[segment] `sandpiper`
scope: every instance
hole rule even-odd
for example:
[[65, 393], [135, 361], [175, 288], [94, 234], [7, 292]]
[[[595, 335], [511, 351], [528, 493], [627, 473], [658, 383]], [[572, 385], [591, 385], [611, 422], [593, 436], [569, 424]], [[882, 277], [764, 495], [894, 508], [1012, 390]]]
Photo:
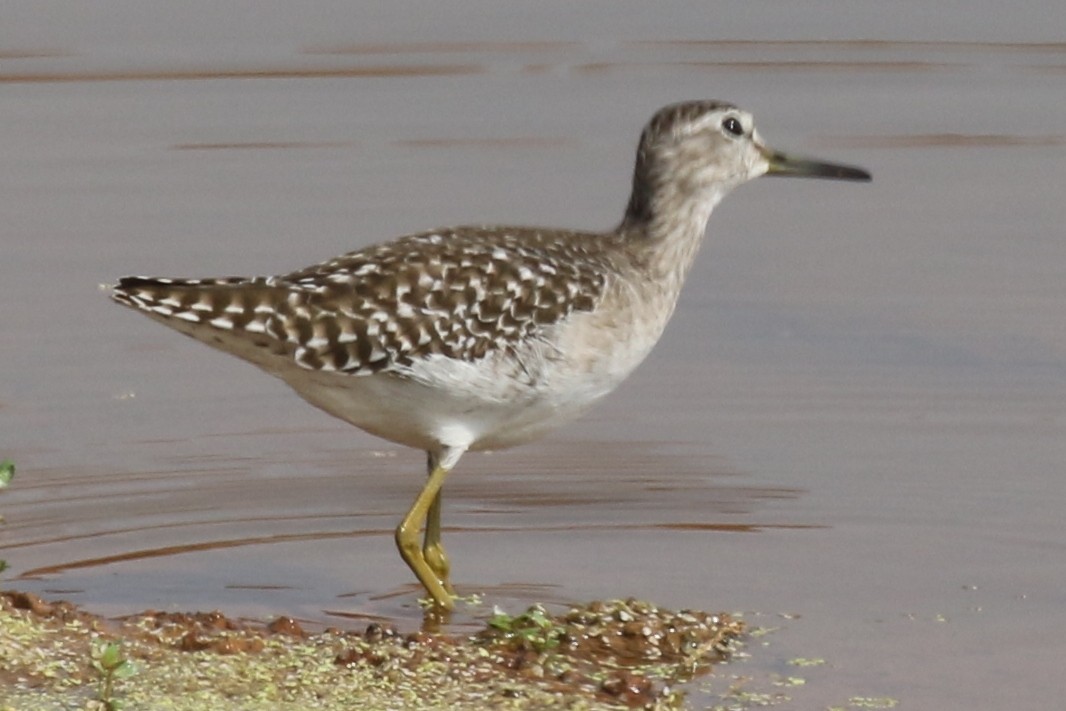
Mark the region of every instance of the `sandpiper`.
[[428, 453], [428, 479], [394, 533], [400, 553], [439, 609], [450, 610], [454, 598], [449, 561], [441, 541], [441, 491], [446, 477], [466, 451], [500, 449], [528, 442], [577, 417], [619, 385], [650, 352], [668, 322], [715, 205], [736, 186], [764, 174], [869, 181], [870, 174], [859, 168], [790, 157], [766, 147], [755, 128], [751, 114], [723, 101], [693, 101], [667, 106], [654, 115], [640, 136], [630, 198], [620, 224], [608, 232], [497, 226], [468, 226], [428, 231], [371, 246], [280, 276], [193, 279], [125, 277], [113, 289], [111, 297], [195, 339], [246, 360], [288, 383], [305, 401], [372, 434]]

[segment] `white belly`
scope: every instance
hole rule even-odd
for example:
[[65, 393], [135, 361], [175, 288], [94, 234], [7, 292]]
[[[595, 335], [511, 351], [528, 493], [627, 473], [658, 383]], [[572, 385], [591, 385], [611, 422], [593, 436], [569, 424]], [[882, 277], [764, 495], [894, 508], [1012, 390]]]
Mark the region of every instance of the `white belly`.
[[644, 359], [661, 332], [661, 328], [635, 330], [602, 323], [595, 314], [579, 314], [554, 329], [542, 340], [525, 344], [515, 353], [502, 352], [471, 363], [437, 355], [412, 365], [402, 376], [390, 374], [354, 375], [312, 371], [288, 371], [282, 376], [300, 395], [316, 406], [368, 432], [397, 443], [428, 450], [445, 446], [464, 449], [500, 449], [532, 441], [554, 428], [572, 421], [613, 390]]

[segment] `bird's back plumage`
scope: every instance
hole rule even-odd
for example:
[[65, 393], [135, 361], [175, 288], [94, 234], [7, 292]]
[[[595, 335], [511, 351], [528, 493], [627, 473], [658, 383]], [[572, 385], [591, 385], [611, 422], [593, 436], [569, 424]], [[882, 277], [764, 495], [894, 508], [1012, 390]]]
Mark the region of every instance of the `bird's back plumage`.
[[515, 228], [462, 228], [421, 233], [363, 249], [283, 275], [268, 277], [201, 279], [126, 277], [113, 289], [112, 297], [206, 343], [224, 348], [240, 340], [248, 352], [265, 351], [251, 360], [291, 358], [294, 364], [305, 369], [363, 375], [400, 370], [420, 359], [436, 355], [470, 362], [515, 346], [567, 318], [572, 312], [591, 311], [603, 296], [611, 265], [597, 242], [603, 235], [588, 234], [568, 240], [553, 239], [544, 231]]

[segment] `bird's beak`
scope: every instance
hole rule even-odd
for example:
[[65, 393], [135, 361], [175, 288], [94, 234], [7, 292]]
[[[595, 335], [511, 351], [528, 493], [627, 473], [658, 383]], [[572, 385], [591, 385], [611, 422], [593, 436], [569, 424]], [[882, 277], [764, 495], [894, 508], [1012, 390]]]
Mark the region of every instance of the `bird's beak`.
[[873, 178], [868, 171], [857, 167], [828, 163], [814, 160], [789, 156], [760, 145], [759, 150], [768, 162], [768, 169], [766, 175], [786, 177], [804, 177], [869, 182]]

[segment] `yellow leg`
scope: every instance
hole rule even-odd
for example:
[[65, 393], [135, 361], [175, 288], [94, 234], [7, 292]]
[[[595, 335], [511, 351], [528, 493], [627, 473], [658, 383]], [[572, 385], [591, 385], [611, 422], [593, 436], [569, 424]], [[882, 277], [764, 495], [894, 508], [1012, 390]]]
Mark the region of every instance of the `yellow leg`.
[[[447, 578], [448, 562], [440, 542], [440, 493], [444, 480], [462, 452], [453, 450], [445, 453], [450, 456], [440, 457], [430, 454], [429, 463], [430, 472], [426, 483], [397, 529], [395, 536], [400, 554], [430, 595], [438, 609], [449, 610], [453, 607], [453, 593], [451, 585]], [[424, 521], [426, 525], [425, 543], [420, 546], [418, 538]]]
[[449, 580], [450, 563], [441, 540], [441, 529], [440, 525], [441, 513], [441, 491], [438, 491], [432, 502], [428, 511], [422, 551], [425, 560], [449, 595], [454, 596], [454, 589]]

